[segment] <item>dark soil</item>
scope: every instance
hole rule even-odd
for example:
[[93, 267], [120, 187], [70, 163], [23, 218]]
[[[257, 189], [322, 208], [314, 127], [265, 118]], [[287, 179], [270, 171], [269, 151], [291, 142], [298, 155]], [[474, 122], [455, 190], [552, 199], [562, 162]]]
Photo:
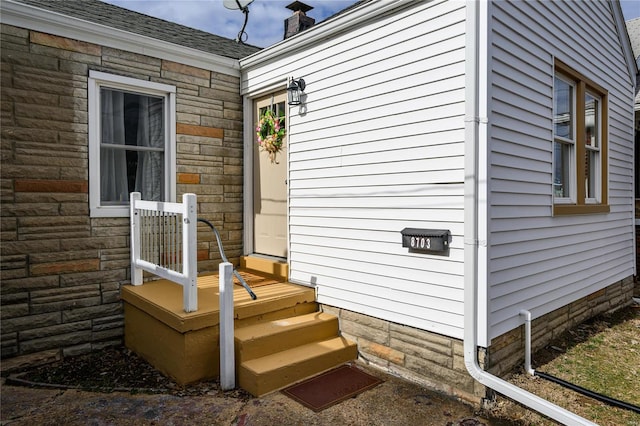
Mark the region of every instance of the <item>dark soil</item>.
[[68, 357], [55, 363], [37, 367], [7, 377], [7, 384], [49, 387], [70, 388], [100, 392], [124, 391], [135, 393], [156, 393], [169, 394], [177, 396], [195, 396], [212, 395], [236, 398], [247, 400], [251, 398], [249, 394], [241, 390], [224, 391], [220, 389], [219, 382], [214, 380], [181, 386], [161, 373], [136, 354], [124, 347], [114, 347], [87, 354], [73, 357]]

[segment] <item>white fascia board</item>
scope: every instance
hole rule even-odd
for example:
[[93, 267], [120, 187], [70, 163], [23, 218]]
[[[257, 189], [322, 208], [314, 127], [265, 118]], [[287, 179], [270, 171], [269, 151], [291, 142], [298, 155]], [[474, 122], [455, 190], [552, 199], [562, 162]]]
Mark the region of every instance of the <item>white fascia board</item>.
[[240, 66], [242, 70], [260, 66], [278, 57], [306, 49], [310, 45], [326, 40], [338, 34], [349, 30], [361, 23], [399, 7], [407, 7], [413, 4], [418, 4], [422, 0], [376, 0], [362, 5], [333, 19], [320, 23], [305, 31], [240, 60]]
[[150, 37], [128, 32], [104, 25], [86, 21], [55, 12], [8, 0], [1, 0], [0, 5], [2, 16], [2, 23], [14, 26], [42, 32], [54, 35], [153, 57], [165, 59], [179, 63], [238, 77], [241, 75], [238, 60], [159, 40]]
[[258, 86], [252, 87], [251, 92], [249, 92], [246, 86], [241, 84], [241, 95], [248, 95], [253, 98], [258, 97], [272, 93], [277, 91], [286, 90], [288, 83], [288, 77], [282, 76], [275, 80], [268, 81]]

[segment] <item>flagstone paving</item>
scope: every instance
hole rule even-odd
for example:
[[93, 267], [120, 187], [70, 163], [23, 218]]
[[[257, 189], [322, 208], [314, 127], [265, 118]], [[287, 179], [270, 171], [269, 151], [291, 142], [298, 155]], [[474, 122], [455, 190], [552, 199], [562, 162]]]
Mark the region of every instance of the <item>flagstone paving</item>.
[[124, 425], [181, 425], [186, 424], [255, 426], [280, 425], [386, 425], [505, 425], [512, 424], [501, 420], [492, 420], [475, 415], [471, 407], [439, 394], [427, 390], [415, 384], [384, 374], [379, 371], [367, 369], [370, 373], [384, 380], [380, 385], [357, 396], [317, 413], [303, 406], [278, 391], [259, 398], [239, 398], [222, 394], [183, 397], [166, 394], [134, 394], [121, 392], [101, 393], [75, 390], [37, 389], [6, 384], [3, 378], [0, 387], [0, 412], [2, 425]]

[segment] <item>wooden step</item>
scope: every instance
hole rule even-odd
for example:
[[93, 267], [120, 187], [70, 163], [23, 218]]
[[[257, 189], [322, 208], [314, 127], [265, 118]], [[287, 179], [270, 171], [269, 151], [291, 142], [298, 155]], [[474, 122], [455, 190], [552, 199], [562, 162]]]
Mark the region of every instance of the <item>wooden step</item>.
[[[156, 368], [182, 385], [217, 377], [219, 373], [219, 301], [218, 276], [213, 274], [198, 276], [198, 312], [185, 313], [183, 309], [183, 290], [181, 286], [166, 280], [151, 281], [139, 286], [123, 285], [121, 296], [124, 303], [125, 344]], [[247, 325], [317, 312], [314, 289], [285, 282], [276, 282], [270, 285], [258, 286], [254, 290], [259, 299], [253, 300], [242, 286], [234, 286], [234, 326], [238, 328]]]
[[331, 339], [310, 343], [292, 348], [272, 354], [246, 361], [240, 364], [238, 370], [238, 381], [240, 386], [255, 396], [260, 396], [313, 376], [349, 361], [354, 360], [357, 356], [357, 344], [342, 337], [336, 337]]
[[330, 314], [319, 312], [315, 312], [307, 314], [255, 324], [251, 326], [236, 329], [235, 334], [236, 359], [239, 363], [268, 355], [277, 352], [317, 341], [326, 340], [338, 336], [339, 332], [338, 318]]
[[292, 306], [243, 318], [235, 318], [235, 328], [238, 329], [260, 323], [287, 318], [317, 312], [319, 308], [318, 304], [315, 302], [304, 302], [302, 303], [298, 303]]
[[240, 260], [240, 268], [247, 269], [284, 281], [288, 281], [288, 265], [286, 261], [263, 257], [255, 256], [243, 256]]
[[315, 289], [301, 286], [285, 282], [255, 288], [254, 291], [257, 296], [257, 300], [252, 300], [242, 287], [238, 286], [239, 290], [234, 290], [234, 316], [236, 320], [246, 320], [252, 317], [261, 316], [268, 316], [275, 312], [288, 309], [306, 303], [315, 303]]

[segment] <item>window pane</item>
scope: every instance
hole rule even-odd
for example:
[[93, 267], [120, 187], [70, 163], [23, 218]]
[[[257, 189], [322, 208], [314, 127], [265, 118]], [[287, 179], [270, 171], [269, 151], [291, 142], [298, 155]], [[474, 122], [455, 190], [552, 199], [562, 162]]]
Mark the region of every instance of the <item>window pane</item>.
[[570, 175], [571, 169], [570, 165], [571, 153], [571, 145], [557, 142], [554, 142], [554, 174], [553, 178], [554, 184], [554, 196], [561, 198], [570, 198], [570, 185], [571, 179]]
[[585, 122], [586, 146], [597, 148], [599, 145], [599, 103], [597, 99], [587, 93], [585, 97]]
[[126, 108], [127, 119], [131, 127], [130, 131], [132, 135], [131, 141], [133, 145], [163, 149], [165, 141], [164, 134], [164, 99], [162, 98], [131, 94], [127, 94], [125, 98], [127, 103]]
[[562, 138], [573, 139], [573, 88], [570, 84], [563, 80], [555, 76], [554, 83], [554, 135]]
[[597, 194], [597, 180], [598, 164], [599, 152], [592, 150], [587, 150], [585, 154], [585, 192], [586, 198], [597, 199], [599, 194]]
[[276, 111], [277, 116], [280, 118], [281, 127], [282, 127], [286, 128], [286, 124], [285, 117], [286, 119], [285, 105], [285, 101], [278, 103], [275, 105]]
[[268, 108], [273, 112], [275, 117], [280, 117], [280, 123], [282, 128], [286, 126], [285, 116], [286, 118], [285, 101], [273, 104], [271, 107], [263, 107], [259, 109], [259, 115], [262, 116], [266, 112]]
[[129, 198], [129, 189], [127, 175], [127, 154], [125, 150], [103, 147], [100, 151], [101, 188], [100, 188], [101, 200], [103, 204], [114, 205], [124, 205], [128, 204]]
[[101, 87], [101, 157], [100, 161], [101, 185], [100, 199], [104, 204], [115, 205], [127, 205], [129, 198], [129, 192], [140, 191], [144, 200], [163, 201], [165, 192], [164, 184], [165, 178], [164, 174], [165, 118], [165, 98], [125, 92]]
[[138, 157], [137, 170], [135, 182], [135, 191], [140, 192], [143, 200], [163, 201], [164, 195], [164, 153], [160, 152], [138, 152]]

